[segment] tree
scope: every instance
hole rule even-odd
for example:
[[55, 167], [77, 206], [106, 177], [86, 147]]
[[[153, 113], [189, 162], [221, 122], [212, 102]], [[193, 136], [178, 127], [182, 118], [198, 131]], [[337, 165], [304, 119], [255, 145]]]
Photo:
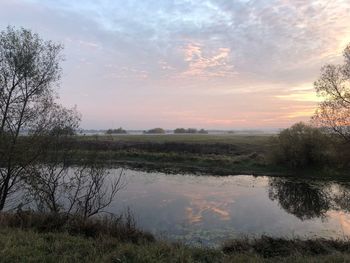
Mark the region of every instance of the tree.
[[85, 219], [99, 213], [112, 202], [117, 192], [124, 186], [121, 180], [122, 172], [117, 176], [113, 176], [109, 177], [110, 173], [106, 168], [99, 164], [95, 154], [86, 160], [78, 167], [72, 167], [72, 163], [75, 158], [78, 151], [75, 144], [75, 140], [73, 136], [78, 129], [81, 117], [75, 108], [71, 109], [67, 109], [56, 103], [51, 103], [45, 115], [40, 115], [31, 126], [33, 131], [39, 131], [40, 143], [46, 146], [41, 152], [41, 156], [40, 160], [26, 167], [25, 172], [21, 177], [26, 195], [26, 200], [39, 211], [43, 212], [71, 214], [78, 215]]
[[208, 134], [208, 131], [203, 129], [201, 129], [197, 132], [200, 134]]
[[[28, 30], [22, 28], [17, 30], [11, 27], [9, 27], [0, 33], [0, 152], [0, 158], [1, 162], [0, 175], [0, 211], [4, 209], [6, 201], [9, 195], [15, 192], [27, 167], [35, 161], [39, 155], [40, 151], [40, 147], [34, 148], [39, 145], [36, 140], [40, 138], [40, 135], [47, 132], [47, 127], [53, 124], [52, 122], [47, 122], [49, 114], [52, 110], [54, 103], [55, 94], [54, 89], [61, 76], [61, 69], [59, 64], [62, 59], [61, 54], [62, 46], [49, 41], [44, 41], [37, 35]], [[25, 131], [32, 141], [28, 143], [31, 140], [21, 140], [20, 133]]]
[[147, 131], [144, 131], [144, 134], [165, 134], [165, 130], [161, 128], [153, 128], [155, 129], [151, 129]]
[[347, 142], [350, 142], [350, 44], [344, 51], [344, 56], [345, 60], [343, 65], [326, 65], [321, 70], [321, 76], [314, 84], [317, 94], [325, 99], [320, 104], [312, 120], [318, 125], [337, 134]]
[[273, 158], [276, 163], [288, 166], [291, 168], [301, 168], [309, 166], [321, 166], [327, 164], [331, 158], [331, 153], [328, 136], [319, 129], [302, 123], [297, 123], [290, 127], [281, 131], [275, 140], [275, 146], [273, 152]]
[[42, 133], [40, 142], [45, 144], [45, 150], [42, 151], [42, 156], [39, 162], [30, 165], [26, 170], [26, 175], [22, 177], [28, 194], [27, 199], [36, 204], [39, 211], [60, 212], [63, 189], [66, 184], [65, 179], [68, 175], [68, 171], [71, 165], [71, 162], [76, 152], [73, 144], [69, 137], [74, 135], [79, 126], [80, 120], [80, 114], [74, 109], [66, 109], [57, 104], [52, 104], [50, 112], [41, 118], [38, 126], [45, 125], [45, 129], [41, 130], [47, 134]]
[[279, 178], [270, 178], [269, 181], [269, 188], [268, 192], [270, 200], [277, 200], [282, 208], [287, 212], [294, 215], [302, 220], [307, 220], [320, 217], [324, 218], [329, 210], [333, 209], [331, 197], [329, 193], [329, 187], [325, 186], [314, 186], [307, 183], [290, 180]]
[[174, 130], [174, 134], [198, 134], [196, 133], [203, 134], [208, 134], [208, 132], [206, 130], [202, 129], [198, 130], [194, 128], [187, 128], [189, 129], [181, 128], [177, 128]]
[[126, 185], [122, 180], [123, 169], [118, 175], [109, 173], [111, 172], [96, 162], [96, 160], [91, 160], [83, 165], [73, 168], [63, 162], [54, 162], [46, 164], [38, 164], [41, 166], [36, 168], [28, 178], [27, 183], [28, 187], [27, 192], [27, 199], [36, 205], [36, 209], [42, 212], [59, 213], [71, 214], [80, 216], [85, 219], [103, 211], [103, 209], [110, 205], [118, 191], [119, 191]]
[[125, 184], [122, 180], [123, 170], [118, 175], [114, 174], [110, 175], [110, 172], [104, 167], [93, 162], [76, 170], [73, 177], [70, 179], [69, 188], [68, 186], [69, 194], [68, 193], [69, 206], [67, 212], [81, 216], [85, 219], [101, 212], [112, 203], [116, 194], [122, 189], [124, 188]]
[[127, 134], [127, 131], [125, 130], [121, 127], [117, 129], [108, 129], [106, 132], [106, 134], [110, 135], [113, 134]]
[[175, 134], [183, 134], [187, 132], [188, 131], [184, 128], [176, 128], [174, 131]]
[[0, 33], [0, 211], [4, 209], [11, 194], [26, 190], [29, 201], [36, 204], [38, 210], [58, 213], [77, 214], [85, 218], [95, 215], [111, 203], [115, 195], [121, 188], [121, 174], [116, 177], [108, 178], [109, 172], [106, 168], [99, 165], [96, 159], [86, 161], [82, 167], [72, 169], [70, 164], [74, 158], [74, 141], [71, 137], [79, 127], [81, 117], [75, 108], [67, 109], [56, 103], [55, 87], [60, 78], [61, 69], [58, 63], [63, 59], [60, 55], [62, 47], [49, 41], [44, 41], [37, 35], [28, 30], [9, 28]]

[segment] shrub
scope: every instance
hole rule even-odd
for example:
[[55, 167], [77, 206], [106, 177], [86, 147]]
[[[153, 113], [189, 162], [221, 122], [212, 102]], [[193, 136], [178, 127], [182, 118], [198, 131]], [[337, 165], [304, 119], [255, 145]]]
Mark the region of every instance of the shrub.
[[202, 129], [198, 130], [194, 128], [187, 128], [189, 129], [182, 128], [178, 128], [174, 130], [174, 134], [198, 134], [196, 133], [203, 134], [208, 134], [208, 132], [206, 130]]
[[174, 133], [177, 134], [182, 134], [187, 132], [188, 131], [184, 128], [178, 128], [174, 130]]
[[165, 130], [161, 128], [153, 128], [155, 129], [151, 129], [147, 131], [144, 131], [144, 134], [165, 134]]
[[301, 168], [311, 166], [322, 166], [330, 162], [331, 156], [331, 150], [330, 137], [319, 129], [300, 122], [300, 123], [295, 124], [291, 127], [281, 131], [275, 140], [274, 148], [272, 152], [274, 162], [293, 168]]
[[108, 129], [106, 132], [106, 134], [127, 134], [127, 131], [120, 127], [121, 128], [115, 129]]
[[200, 134], [208, 134], [208, 131], [203, 129], [201, 129], [197, 132]]

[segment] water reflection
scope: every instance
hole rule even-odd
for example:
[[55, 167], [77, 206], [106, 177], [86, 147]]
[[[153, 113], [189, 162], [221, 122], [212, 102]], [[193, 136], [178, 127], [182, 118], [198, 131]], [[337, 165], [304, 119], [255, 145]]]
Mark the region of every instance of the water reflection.
[[306, 220], [314, 218], [324, 218], [326, 214], [332, 207], [331, 199], [329, 192], [329, 187], [326, 186], [314, 185], [304, 182], [295, 182], [288, 180], [280, 178], [273, 178], [269, 180], [269, 188], [268, 195], [271, 200], [277, 200], [282, 208], [289, 213], [294, 215], [302, 220]]
[[309, 220], [315, 218], [325, 219], [329, 211], [333, 210], [346, 212], [350, 211], [350, 184], [320, 183], [301, 181], [292, 181], [292, 179], [274, 178], [269, 178], [269, 188], [268, 192], [269, 198], [273, 201], [277, 200], [280, 206], [287, 212], [302, 220]]
[[338, 184], [333, 191], [333, 197], [334, 209], [343, 211], [350, 212], [350, 185], [348, 184]]
[[342, 238], [350, 234], [350, 184], [342, 183], [329, 183], [291, 179], [245, 176], [230, 176], [226, 177], [179, 175], [170, 175], [159, 173], [148, 173], [137, 171], [127, 170], [125, 174], [128, 182], [125, 190], [119, 193], [117, 200], [109, 212], [117, 213], [128, 207], [133, 211], [139, 226], [163, 237], [179, 239], [188, 242], [200, 241], [205, 244], [217, 244], [226, 239], [244, 235], [252, 235], [257, 236], [264, 234], [274, 236], [291, 237], [295, 236], [306, 237], [312, 237], [316, 236]]
[[191, 223], [198, 223], [202, 221], [203, 221], [203, 216], [205, 212], [211, 213], [218, 217], [222, 220], [230, 220], [230, 212], [227, 210], [228, 202], [226, 202], [208, 201], [200, 198], [195, 198], [190, 200], [190, 206], [186, 207], [186, 212], [188, 220]]

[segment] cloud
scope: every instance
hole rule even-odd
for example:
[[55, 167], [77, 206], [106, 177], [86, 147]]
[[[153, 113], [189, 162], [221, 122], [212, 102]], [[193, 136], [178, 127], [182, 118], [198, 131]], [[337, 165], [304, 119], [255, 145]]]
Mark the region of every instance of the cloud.
[[[71, 1], [65, 0], [0, 0], [0, 29], [5, 28], [9, 24], [31, 28], [46, 38], [65, 44], [64, 75], [60, 92], [62, 103], [69, 105], [77, 104], [83, 115], [83, 127], [108, 127], [114, 122], [119, 122], [130, 128], [141, 128], [145, 125], [174, 127], [190, 124], [224, 128], [264, 126], [286, 126], [297, 120], [305, 120], [318, 100], [313, 94], [312, 82], [318, 77], [320, 67], [327, 63], [337, 63], [341, 61], [341, 51], [350, 40], [350, 2], [342, 0], [327, 1], [261, 0], [168, 0], [162, 1], [152, 0], [100, 1], [84, 0]], [[284, 108], [291, 103], [295, 108]], [[86, 98], [81, 94], [90, 94]]]
[[276, 98], [285, 100], [289, 101], [312, 102], [318, 102], [322, 101], [322, 98], [318, 97], [313, 91], [308, 91], [310, 92], [303, 92], [293, 93], [286, 95], [277, 95], [275, 96]]
[[227, 77], [234, 74], [234, 66], [229, 62], [230, 48], [220, 48], [212, 50], [208, 52], [204, 51], [205, 47], [203, 45], [196, 43], [188, 43], [184, 48], [184, 59], [188, 64], [188, 68], [183, 73], [184, 76], [197, 77]]

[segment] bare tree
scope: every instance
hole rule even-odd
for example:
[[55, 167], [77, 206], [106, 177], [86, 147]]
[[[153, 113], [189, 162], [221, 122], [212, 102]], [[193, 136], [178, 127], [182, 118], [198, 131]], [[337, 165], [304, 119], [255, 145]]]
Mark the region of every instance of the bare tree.
[[64, 202], [63, 197], [68, 185], [66, 181], [68, 176], [68, 167], [63, 163], [50, 163], [45, 165], [40, 163], [40, 167], [36, 166], [31, 173], [28, 174], [26, 182], [27, 190], [27, 194], [26, 198], [28, 202], [35, 203], [36, 205], [36, 209], [41, 212], [50, 212], [57, 213], [64, 209]]
[[46, 212], [74, 214], [87, 218], [100, 212], [112, 202], [117, 192], [123, 187], [122, 179], [122, 172], [117, 176], [109, 177], [109, 171], [104, 167], [97, 164], [95, 155], [89, 157], [80, 167], [72, 167], [72, 162], [76, 156], [77, 152], [74, 143], [70, 138], [79, 127], [80, 120], [80, 116], [75, 109], [66, 109], [56, 104], [52, 104], [48, 114], [41, 116], [33, 125], [41, 128], [34, 129], [42, 131], [41, 135], [46, 147], [45, 158], [27, 168], [27, 174], [23, 178], [26, 184], [27, 194], [27, 200], [36, 204], [36, 208], [42, 212]]
[[79, 126], [80, 120], [80, 114], [74, 109], [66, 109], [56, 104], [51, 104], [51, 107], [47, 114], [41, 116], [34, 125], [36, 129], [42, 131], [41, 138], [45, 143], [44, 157], [38, 162], [32, 165], [27, 169], [27, 173], [23, 178], [25, 182], [29, 200], [36, 203], [38, 210], [42, 211], [59, 212], [65, 207], [61, 204], [66, 189], [68, 185], [67, 179], [69, 166], [74, 157], [75, 151], [70, 142], [69, 137], [75, 133]]
[[28, 188], [29, 198], [36, 204], [36, 208], [42, 212], [64, 213], [81, 216], [85, 219], [101, 212], [112, 203], [116, 194], [126, 185], [122, 180], [123, 169], [119, 174], [112, 174], [104, 167], [95, 163], [89, 163], [79, 167], [71, 168], [61, 163], [52, 163], [47, 165], [43, 165], [38, 169], [33, 170], [36, 173], [29, 177]]
[[[37, 35], [28, 30], [24, 29], [16, 30], [9, 26], [5, 31], [0, 32], [0, 150], [0, 211], [4, 209], [6, 201], [9, 195], [16, 191], [21, 181], [21, 177], [25, 172], [26, 168], [38, 158], [40, 152], [38, 140], [45, 126], [40, 120], [50, 112], [55, 97], [54, 88], [60, 78], [61, 69], [58, 63], [63, 59], [60, 55], [63, 46], [55, 44], [50, 41], [44, 41]], [[21, 139], [20, 133], [26, 131], [33, 141]]]
[[72, 213], [86, 218], [97, 214], [101, 212], [112, 203], [118, 191], [119, 191], [126, 185], [122, 180], [123, 169], [120, 171], [119, 175], [110, 175], [110, 172], [100, 165], [94, 164], [89, 165], [78, 169], [74, 172], [74, 176], [71, 179], [69, 189], [70, 189], [68, 198], [70, 204], [67, 210], [68, 213]]
[[320, 103], [313, 120], [316, 124], [332, 131], [340, 136], [349, 143], [350, 141], [350, 44], [344, 51], [345, 64], [341, 65], [327, 65], [322, 68], [320, 77], [314, 84], [316, 90], [319, 96], [323, 97], [324, 101]]

